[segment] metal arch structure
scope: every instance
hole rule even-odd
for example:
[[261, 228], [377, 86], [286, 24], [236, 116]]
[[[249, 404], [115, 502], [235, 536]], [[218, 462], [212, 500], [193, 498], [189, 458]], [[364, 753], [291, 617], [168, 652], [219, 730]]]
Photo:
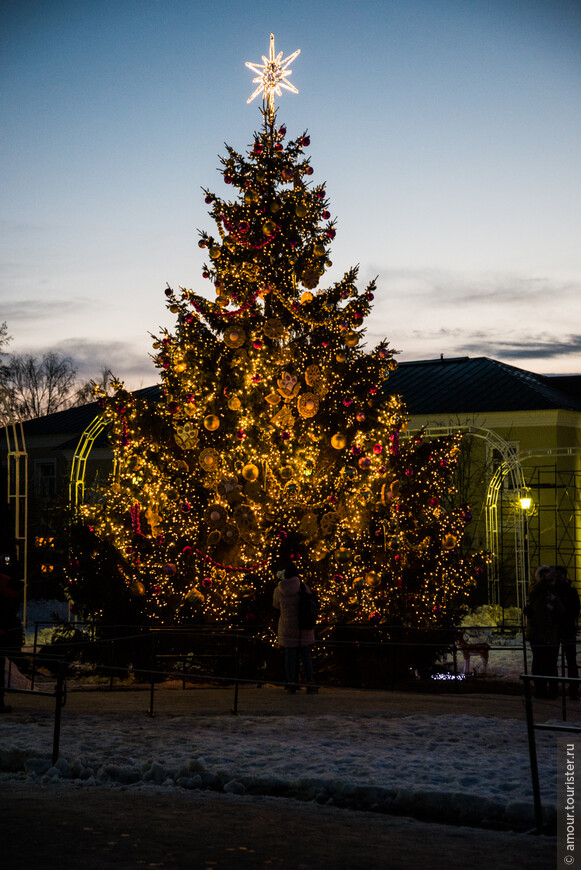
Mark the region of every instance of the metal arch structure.
[[14, 418], [11, 407], [7, 390], [0, 390], [0, 416], [3, 420], [7, 446], [7, 501], [14, 518], [14, 537], [18, 560], [20, 564], [24, 586], [23, 601], [23, 625], [26, 630], [27, 612], [28, 572], [28, 456], [22, 422]]
[[97, 437], [110, 422], [103, 417], [97, 415], [81, 435], [73, 457], [69, 479], [69, 501], [72, 508], [77, 510], [84, 501], [85, 493], [85, 485], [86, 463]]
[[[486, 547], [490, 560], [488, 574], [488, 603], [494, 605], [500, 604], [500, 547], [498, 513], [498, 502], [504, 479], [509, 476], [511, 489], [515, 491], [517, 499], [526, 493], [526, 485], [518, 448], [492, 430], [483, 427], [460, 425], [453, 427], [427, 427], [412, 432], [421, 431], [431, 437], [441, 437], [464, 433], [485, 441], [488, 446], [500, 454], [502, 461], [495, 470], [487, 486], [485, 502]], [[526, 601], [526, 592], [528, 584], [528, 561], [526, 541], [526, 517], [524, 511], [517, 511], [514, 528], [515, 570], [517, 606], [522, 608]]]

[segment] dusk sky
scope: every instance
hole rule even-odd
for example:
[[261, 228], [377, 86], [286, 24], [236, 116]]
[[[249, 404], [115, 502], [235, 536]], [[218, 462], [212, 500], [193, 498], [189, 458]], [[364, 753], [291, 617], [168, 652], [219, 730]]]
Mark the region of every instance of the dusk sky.
[[367, 323], [369, 345], [385, 336], [405, 360], [484, 355], [540, 373], [581, 372], [581, 3], [576, 0], [308, 0], [207, 3], [196, 0], [5, 0], [0, 4], [1, 222], [0, 322], [7, 320], [13, 352], [56, 350], [73, 358], [85, 379], [107, 365], [131, 388], [155, 383], [150, 334], [175, 322], [165, 307], [165, 283], [215, 295], [201, 276], [203, 253], [197, 246], [197, 229], [215, 230], [200, 188], [231, 196], [217, 170], [225, 141], [243, 151], [261, 124], [260, 101], [246, 102], [255, 87], [245, 63], [267, 55], [271, 31], [284, 57], [301, 48], [290, 77], [300, 94], [282, 93], [277, 117], [292, 138], [309, 130], [314, 184], [324, 180], [337, 230], [327, 285], [359, 262], [361, 287], [378, 275], [374, 312]]

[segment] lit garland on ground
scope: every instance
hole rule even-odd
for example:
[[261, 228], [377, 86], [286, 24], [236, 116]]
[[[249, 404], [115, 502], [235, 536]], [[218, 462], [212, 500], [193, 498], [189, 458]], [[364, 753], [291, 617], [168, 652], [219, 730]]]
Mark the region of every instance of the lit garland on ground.
[[[220, 239], [201, 232], [199, 245], [210, 254], [202, 275], [213, 283], [218, 296], [213, 302], [190, 290], [166, 291], [167, 305], [178, 321], [174, 332], [165, 331], [154, 340], [155, 362], [160, 371], [164, 397], [158, 402], [137, 398], [115, 382], [113, 395], [100, 394], [102, 412], [110, 423], [115, 470], [111, 480], [83, 510], [83, 522], [75, 531], [68, 593], [81, 615], [113, 620], [123, 602], [128, 619], [175, 621], [196, 619], [231, 624], [260, 622], [270, 610], [275, 569], [291, 557], [299, 562], [301, 573], [318, 589], [323, 621], [383, 622], [414, 626], [446, 626], [453, 621], [485, 563], [461, 556], [461, 540], [470, 516], [467, 508], [452, 508], [454, 467], [460, 450], [460, 439], [405, 439], [406, 412], [399, 397], [389, 395], [388, 373], [397, 366], [386, 340], [367, 353], [360, 348], [376, 288], [373, 281], [361, 295], [356, 289], [357, 269], [350, 269], [334, 287], [315, 290], [330, 263], [327, 250], [335, 234], [323, 186], [308, 186], [312, 169], [303, 152], [311, 142], [306, 132], [289, 142], [269, 102], [263, 109], [263, 125], [246, 155], [229, 148], [221, 168], [225, 183], [239, 194], [230, 202], [204, 190]], [[263, 89], [268, 102], [276, 92], [275, 78]]]

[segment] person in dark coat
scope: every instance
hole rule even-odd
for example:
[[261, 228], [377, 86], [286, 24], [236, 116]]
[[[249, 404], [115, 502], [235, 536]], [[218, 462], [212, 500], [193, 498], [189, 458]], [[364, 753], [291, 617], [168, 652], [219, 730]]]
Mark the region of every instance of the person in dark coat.
[[[559, 641], [567, 666], [567, 675], [572, 678], [578, 678], [579, 674], [577, 662], [577, 646], [576, 642], [578, 617], [580, 612], [580, 601], [578, 592], [567, 575], [567, 571], [564, 567], [558, 566], [553, 568], [556, 578], [556, 592], [563, 606], [564, 611], [559, 622]], [[573, 700], [579, 700], [578, 683], [569, 683], [568, 688], [569, 697]]]
[[[277, 573], [279, 582], [274, 592], [273, 605], [280, 612], [277, 635], [278, 644], [284, 651], [285, 689], [292, 695], [299, 689], [299, 666], [302, 665], [308, 693], [316, 693], [317, 689], [313, 681], [313, 666], [311, 652], [311, 647], [314, 642], [314, 629], [300, 629], [299, 621], [300, 580], [296, 566], [291, 562], [285, 570]], [[310, 594], [311, 590], [307, 585], [306, 590]]]
[[6, 659], [16, 657], [21, 649], [23, 641], [23, 633], [22, 624], [19, 615], [24, 584], [11, 573], [0, 571], [0, 713], [6, 713], [11, 712], [11, 707], [5, 704], [5, 679]]
[[532, 673], [538, 677], [534, 681], [537, 698], [557, 697], [558, 692], [557, 681], [548, 681], [541, 677], [558, 677], [559, 624], [564, 612], [564, 607], [556, 592], [556, 576], [549, 566], [544, 565], [537, 569], [534, 580], [529, 589], [528, 602], [524, 612], [527, 617], [526, 635], [531, 647], [532, 655]]

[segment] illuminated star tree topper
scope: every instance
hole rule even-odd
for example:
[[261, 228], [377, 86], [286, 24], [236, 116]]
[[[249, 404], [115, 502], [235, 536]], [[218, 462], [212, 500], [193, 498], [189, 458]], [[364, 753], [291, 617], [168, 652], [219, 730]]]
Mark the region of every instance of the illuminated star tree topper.
[[257, 77], [253, 79], [253, 83], [258, 83], [258, 86], [246, 102], [249, 103], [253, 100], [262, 92], [263, 98], [267, 105], [269, 113], [273, 117], [275, 95], [280, 97], [282, 94], [281, 87], [298, 95], [298, 89], [287, 80], [293, 71], [287, 68], [300, 53], [300, 48], [294, 52], [282, 61], [282, 51], [275, 55], [275, 43], [274, 34], [270, 34], [270, 48], [269, 59], [262, 55], [263, 65], [249, 62], [245, 64], [252, 72], [256, 73]]

